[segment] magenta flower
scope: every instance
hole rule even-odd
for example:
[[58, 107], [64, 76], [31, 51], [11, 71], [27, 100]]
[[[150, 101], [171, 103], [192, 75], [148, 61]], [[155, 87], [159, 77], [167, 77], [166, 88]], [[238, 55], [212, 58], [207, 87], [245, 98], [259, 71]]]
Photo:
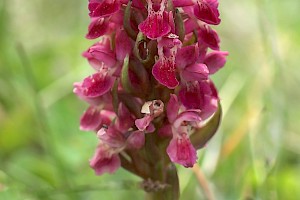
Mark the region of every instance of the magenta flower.
[[216, 89], [212, 81], [208, 80], [204, 80], [202, 81], [188, 82], [187, 85], [183, 86], [181, 90], [179, 92], [179, 98], [182, 103], [186, 108], [187, 109], [197, 109], [201, 110], [201, 111], [200, 115], [202, 119], [206, 119], [213, 114], [217, 110], [218, 106], [218, 102], [219, 100]]
[[114, 173], [121, 165], [120, 159], [118, 155], [118, 154], [115, 153], [113, 149], [106, 145], [102, 143], [100, 143], [97, 148], [95, 153], [93, 157], [90, 161], [90, 165], [94, 170], [96, 174], [97, 175], [101, 175], [104, 173]]
[[88, 28], [88, 33], [86, 34], [86, 38], [89, 39], [95, 39], [99, 37], [104, 35], [108, 30], [109, 23], [108, 19], [103, 18], [99, 17], [101, 18], [93, 18], [92, 17], [91, 22]]
[[89, 15], [91, 17], [106, 17], [111, 15], [119, 11], [120, 9], [121, 4], [120, 3], [118, 0], [89, 0], [89, 4], [88, 7], [90, 12]]
[[186, 133], [184, 132], [181, 134], [177, 134], [174, 136], [173, 137], [167, 149], [167, 152], [172, 162], [174, 162], [182, 165], [185, 167], [193, 167], [193, 166], [196, 162], [197, 156], [195, 148], [192, 145]]
[[204, 26], [200, 26], [199, 30], [198, 28], [199, 33], [198, 36], [199, 40], [198, 42], [203, 45], [205, 45], [210, 48], [214, 50], [219, 50], [219, 44], [220, 40], [216, 32], [217, 31], [212, 30], [208, 25], [202, 25]]
[[[197, 157], [195, 148], [192, 145], [189, 139], [188, 132], [188, 126], [187, 122], [201, 122], [200, 114], [200, 110], [186, 110], [178, 114], [180, 106], [176, 95], [172, 94], [168, 103], [167, 112], [168, 120], [171, 125], [169, 130], [165, 129], [164, 131], [172, 131], [172, 138], [167, 148], [167, 152], [172, 162], [176, 162], [186, 167], [191, 167], [195, 164]], [[169, 134], [161, 133], [160, 134], [167, 135]]]
[[108, 68], [112, 68], [116, 63], [115, 55], [114, 51], [111, 50], [111, 43], [110, 38], [106, 37], [105, 36], [102, 40], [96, 43], [83, 53], [83, 56], [86, 57], [90, 65], [96, 70], [98, 70], [105, 66]]
[[90, 0], [89, 3], [88, 7], [90, 11], [91, 22], [88, 28], [88, 33], [86, 34], [86, 38], [89, 39], [95, 39], [108, 33], [110, 33], [118, 26], [122, 23], [123, 19], [123, 13], [120, 11], [121, 3], [119, 0]]
[[[93, 157], [90, 161], [90, 165], [97, 175], [115, 172], [120, 166], [147, 181], [155, 181], [172, 188], [161, 192], [172, 199], [177, 200], [178, 194], [166, 194], [177, 191], [178, 179], [173, 167], [175, 162], [185, 167], [193, 167], [197, 162], [197, 149], [202, 147], [214, 134], [220, 121], [221, 112], [220, 101], [217, 90], [211, 79], [211, 75], [215, 74], [225, 65], [228, 53], [220, 50], [220, 38], [211, 25], [217, 25], [221, 22], [218, 7], [218, 0], [89, 0], [88, 5], [90, 21], [86, 38], [91, 39], [102, 38], [82, 54], [95, 71], [81, 82], [74, 83], [74, 93], [89, 104], [87, 109], [83, 114], [80, 120], [80, 129], [84, 131], [92, 131], [96, 133], [99, 144]], [[150, 193], [158, 191], [152, 191], [150, 186]]]
[[108, 92], [112, 87], [115, 79], [115, 77], [109, 75], [107, 69], [102, 69], [102, 70], [84, 79], [82, 82], [78, 83], [74, 83], [74, 88], [73, 92], [82, 99], [86, 101], [91, 104], [98, 105], [100, 100], [102, 100], [101, 96], [102, 96]]
[[181, 43], [177, 36], [171, 33], [168, 37], [162, 38], [158, 41], [158, 51], [159, 59], [155, 64], [152, 69], [152, 73], [156, 80], [161, 84], [171, 89], [175, 88], [179, 83], [176, 77], [176, 68], [175, 61], [177, 50], [181, 45]]
[[225, 65], [226, 61], [226, 56], [228, 56], [228, 52], [219, 51], [215, 51], [206, 55], [204, 60], [203, 62], [205, 63], [209, 70], [209, 73], [212, 74], [216, 73], [217, 71]]
[[209, 72], [209, 71], [206, 65], [198, 61], [200, 56], [199, 51], [199, 49], [197, 45], [193, 45], [195, 46], [188, 46], [181, 48], [178, 52], [176, 56], [176, 65], [180, 72], [182, 80], [187, 81], [198, 81], [202, 80], [207, 79]]
[[80, 120], [80, 130], [87, 131], [96, 131], [100, 129], [103, 125], [110, 124], [112, 119], [116, 116], [115, 115], [113, 112], [105, 110], [102, 110], [101, 107], [91, 106], [84, 112]]
[[154, 0], [147, 0], [148, 6], [148, 16], [145, 21], [142, 22], [138, 27], [141, 32], [145, 34], [148, 38], [152, 39], [156, 39], [160, 37], [164, 36], [169, 33], [171, 29], [170, 22], [169, 15], [167, 11], [166, 10], [166, 6], [167, 0], [156, 1]]
[[218, 4], [218, 0], [197, 0], [197, 5], [194, 6], [194, 12], [196, 17], [200, 20], [209, 24], [216, 25], [218, 25], [221, 21], [219, 18]]
[[152, 101], [146, 102], [143, 106], [141, 112], [146, 115], [142, 118], [138, 119], [135, 120], [135, 124], [137, 128], [141, 131], [145, 131], [146, 130], [149, 132], [153, 132], [154, 130], [154, 126], [151, 124], [150, 124], [153, 119], [157, 117], [163, 112], [164, 106], [163, 102], [160, 100], [154, 100]]
[[86, 51], [82, 55], [87, 58], [90, 64], [94, 69], [99, 71], [101, 68], [106, 67], [110, 70], [112, 75], [113, 74], [115, 73], [119, 74], [120, 69], [127, 54], [130, 55], [132, 51], [133, 45], [133, 43], [124, 31], [125, 30], [118, 30], [116, 34], [116, 49], [114, 52], [111, 48], [111, 39], [107, 37], [105, 37], [99, 42], [95, 44]]

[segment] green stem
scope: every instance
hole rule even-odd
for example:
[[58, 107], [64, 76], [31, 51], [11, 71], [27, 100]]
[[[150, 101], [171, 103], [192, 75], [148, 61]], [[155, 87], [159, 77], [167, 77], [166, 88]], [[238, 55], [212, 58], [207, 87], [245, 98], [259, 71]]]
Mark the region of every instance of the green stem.
[[[157, 189], [159, 190], [157, 191], [155, 191], [147, 192], [145, 196], [145, 200], [179, 200], [179, 181], [177, 173], [177, 170], [174, 164], [172, 162], [165, 170], [166, 180], [165, 178], [164, 183], [160, 184], [154, 184], [154, 190]], [[160, 187], [163, 189], [159, 189]]]

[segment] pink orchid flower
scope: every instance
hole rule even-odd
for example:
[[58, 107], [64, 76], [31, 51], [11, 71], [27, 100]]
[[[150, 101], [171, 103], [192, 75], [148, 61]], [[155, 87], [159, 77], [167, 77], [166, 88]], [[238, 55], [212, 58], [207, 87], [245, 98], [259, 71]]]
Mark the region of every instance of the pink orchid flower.
[[101, 100], [103, 100], [102, 96], [108, 93], [111, 89], [114, 83], [115, 79], [115, 77], [111, 76], [107, 68], [102, 68], [96, 73], [88, 77], [87, 77], [81, 82], [74, 83], [74, 89], [73, 91], [77, 96], [91, 104], [98, 105]]
[[158, 51], [159, 59], [155, 64], [152, 69], [152, 73], [156, 80], [161, 84], [171, 89], [174, 89], [179, 83], [176, 77], [176, 71], [175, 60], [177, 51], [181, 46], [181, 42], [176, 35], [172, 34], [171, 34], [166, 37], [158, 39]]
[[90, 106], [84, 113], [81, 118], [80, 121], [80, 130], [87, 131], [97, 131], [105, 125], [109, 125], [114, 117], [115, 117], [115, 114], [113, 112], [106, 110], [102, 110], [101, 107], [94, 106]]
[[[189, 139], [188, 130], [188, 122], [197, 122], [202, 121], [199, 114], [200, 110], [186, 110], [179, 113], [180, 107], [178, 100], [176, 95], [172, 94], [171, 95], [167, 108], [167, 112], [168, 120], [171, 126], [168, 126], [169, 130], [166, 128], [162, 130], [172, 132], [172, 138], [167, 148], [167, 153], [172, 161], [182, 165], [185, 167], [192, 167], [196, 163], [197, 157], [196, 151]], [[163, 133], [159, 133], [167, 135], [171, 133], [167, 134]]]
[[166, 10], [166, 6], [167, 0], [156, 1], [154, 0], [147, 0], [148, 6], [148, 16], [138, 27], [141, 32], [145, 34], [148, 38], [152, 39], [156, 39], [163, 36], [168, 34], [169, 33], [171, 29], [169, 15], [167, 11]]
[[218, 8], [219, 0], [88, 0], [90, 22], [86, 39], [101, 38], [82, 54], [96, 72], [74, 84], [73, 92], [81, 99], [90, 105], [80, 118], [80, 129], [84, 131], [91, 131], [96, 132], [99, 144], [94, 155], [90, 161], [90, 165], [98, 176], [104, 173], [113, 173], [121, 166], [131, 172], [145, 179], [155, 177], [152, 173], [161, 168], [163, 178], [168, 177], [167, 169], [172, 163], [177, 163], [186, 167], [193, 167], [197, 160], [196, 145], [207, 141], [215, 132], [198, 136], [206, 125], [211, 130], [216, 131], [216, 127], [210, 128], [216, 119], [214, 113], [220, 113], [218, 92], [211, 79], [211, 75], [215, 74], [225, 65], [228, 53], [220, 50], [220, 39], [215, 29], [210, 25], [217, 25], [221, 22]]
[[114, 173], [121, 165], [120, 159], [118, 155], [119, 154], [115, 152], [113, 148], [110, 147], [104, 143], [99, 143], [99, 144], [92, 159], [90, 159], [90, 165], [94, 170], [96, 175], [101, 175], [104, 173]]

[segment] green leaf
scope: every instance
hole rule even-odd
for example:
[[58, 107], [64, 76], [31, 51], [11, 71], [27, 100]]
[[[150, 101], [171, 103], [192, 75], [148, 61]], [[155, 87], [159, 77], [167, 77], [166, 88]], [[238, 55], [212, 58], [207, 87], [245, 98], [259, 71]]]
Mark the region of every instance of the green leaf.
[[127, 55], [124, 60], [124, 61], [121, 73], [121, 82], [123, 87], [126, 92], [131, 93], [133, 91], [132, 88], [132, 87], [129, 76], [129, 56]]
[[205, 125], [190, 136], [190, 139], [195, 148], [198, 149], [203, 148], [206, 143], [211, 139], [218, 129], [219, 126], [221, 121], [222, 115], [222, 110], [220, 102], [218, 104], [218, 109], [211, 118]]
[[148, 68], [152, 67], [155, 62], [155, 55], [157, 55], [157, 43], [156, 41], [147, 39], [147, 37], [141, 32], [139, 32], [136, 39], [134, 48], [133, 52], [134, 54], [143, 65], [147, 68]]
[[115, 113], [118, 113], [119, 97], [118, 99], [118, 87], [119, 79], [116, 79], [111, 92], [112, 94], [112, 100], [113, 106]]
[[180, 37], [179, 38], [182, 42], [184, 41], [185, 33], [185, 29], [183, 21], [182, 16], [178, 9], [176, 9], [175, 12], [175, 30], [176, 34]]
[[131, 38], [135, 40], [136, 36], [137, 38], [137, 33], [131, 26], [131, 19], [130, 21], [131, 15], [131, 9], [132, 9], [131, 7], [132, 1], [129, 1], [125, 9], [124, 17], [123, 22], [124, 28], [127, 33]]

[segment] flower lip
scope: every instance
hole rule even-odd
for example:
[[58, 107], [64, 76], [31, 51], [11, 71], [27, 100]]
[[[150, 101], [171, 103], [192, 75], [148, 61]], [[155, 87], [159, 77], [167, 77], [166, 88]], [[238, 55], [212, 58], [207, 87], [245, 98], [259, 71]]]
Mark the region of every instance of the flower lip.
[[107, 69], [103, 69], [97, 73], [85, 78], [81, 83], [74, 83], [74, 93], [78, 95], [80, 97], [84, 99], [90, 98], [94, 98], [99, 97], [107, 93], [112, 87], [114, 83], [115, 77], [108, 75], [108, 73]]
[[93, 158], [90, 159], [90, 167], [94, 169], [96, 175], [101, 175], [104, 173], [114, 173], [121, 165], [120, 159], [117, 153], [114, 152], [114, 149], [111, 148], [103, 143], [100, 143], [98, 146], [94, 155]]
[[171, 27], [169, 23], [169, 16], [168, 12], [165, 11], [166, 4], [166, 0], [162, 0], [160, 3], [156, 2], [154, 2], [151, 0], [147, 0], [148, 4], [148, 16], [143, 22], [139, 24], [138, 29], [143, 33], [149, 38], [153, 40], [163, 36], [169, 33], [171, 29]]

